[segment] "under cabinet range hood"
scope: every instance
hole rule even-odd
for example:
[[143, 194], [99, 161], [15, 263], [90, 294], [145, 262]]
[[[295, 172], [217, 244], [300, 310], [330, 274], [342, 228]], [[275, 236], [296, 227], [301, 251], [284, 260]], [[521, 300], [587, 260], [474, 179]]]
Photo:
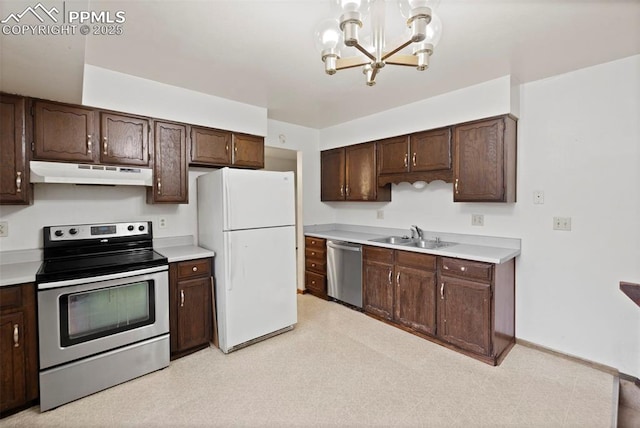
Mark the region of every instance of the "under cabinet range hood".
[[35, 183], [55, 183], [78, 184], [103, 185], [118, 185], [153, 186], [153, 176], [151, 168], [98, 165], [65, 163], [55, 162], [30, 161], [30, 182]]

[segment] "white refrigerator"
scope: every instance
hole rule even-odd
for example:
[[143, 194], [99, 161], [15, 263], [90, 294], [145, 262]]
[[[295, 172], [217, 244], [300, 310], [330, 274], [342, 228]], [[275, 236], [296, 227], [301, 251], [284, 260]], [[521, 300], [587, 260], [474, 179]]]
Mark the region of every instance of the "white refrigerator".
[[197, 177], [198, 213], [198, 236], [199, 246], [215, 251], [215, 291], [219, 346], [223, 352], [227, 353], [291, 329], [297, 321], [297, 308], [294, 176], [292, 172], [263, 171], [223, 168]]

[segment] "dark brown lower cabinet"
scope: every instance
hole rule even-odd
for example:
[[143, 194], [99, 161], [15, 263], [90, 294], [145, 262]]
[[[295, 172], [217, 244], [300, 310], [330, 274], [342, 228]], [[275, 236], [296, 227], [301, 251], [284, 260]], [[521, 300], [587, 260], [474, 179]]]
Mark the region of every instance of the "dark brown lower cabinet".
[[396, 250], [370, 246], [363, 246], [363, 296], [365, 313], [425, 338], [490, 364], [497, 365], [504, 357], [515, 341], [515, 263], [513, 259], [500, 265], [436, 256], [408, 251]]
[[38, 396], [38, 374], [35, 287], [32, 283], [5, 287], [0, 289], [0, 359], [1, 363], [0, 388], [0, 417], [30, 405]]
[[311, 237], [307, 236], [305, 239], [305, 290], [309, 293], [319, 298], [327, 299], [326, 256], [326, 240], [321, 238]]
[[170, 332], [171, 354], [172, 359], [180, 357], [200, 349], [207, 347], [210, 341], [215, 341], [213, 331], [215, 331], [215, 305], [212, 297], [214, 292], [212, 272], [212, 258], [205, 258], [174, 263], [170, 263]]
[[435, 256], [404, 251], [365, 246], [363, 250], [364, 308], [365, 312], [395, 323], [418, 332], [428, 334], [435, 334], [436, 322], [436, 303], [435, 299], [436, 277], [436, 260]]

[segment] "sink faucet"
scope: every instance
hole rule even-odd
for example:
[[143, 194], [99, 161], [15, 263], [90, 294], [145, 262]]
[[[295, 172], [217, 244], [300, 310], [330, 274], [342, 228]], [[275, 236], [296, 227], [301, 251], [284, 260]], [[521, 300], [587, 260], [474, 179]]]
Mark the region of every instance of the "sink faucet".
[[416, 234], [418, 238], [423, 239], [424, 237], [423, 230], [416, 225], [412, 225], [410, 229], [411, 231], [411, 237], [414, 238], [415, 238], [414, 233], [415, 231], [415, 236]]

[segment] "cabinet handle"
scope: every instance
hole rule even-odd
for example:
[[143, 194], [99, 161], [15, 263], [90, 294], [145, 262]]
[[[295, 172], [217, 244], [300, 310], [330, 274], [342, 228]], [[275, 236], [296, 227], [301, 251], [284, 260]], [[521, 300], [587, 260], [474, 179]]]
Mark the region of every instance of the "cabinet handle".
[[161, 195], [162, 194], [162, 190], [161, 179], [158, 179], [157, 182], [157, 191], [158, 195]]
[[22, 179], [21, 174], [22, 176], [22, 172], [18, 171], [17, 173], [16, 171], [16, 191], [17, 193], [21, 193], [21, 189]]
[[412, 164], [415, 168], [416, 165], [417, 159], [417, 154], [418, 153], [414, 152], [412, 158]]
[[312, 280], [311, 283], [313, 285], [315, 285], [315, 280]]
[[184, 307], [184, 291], [182, 288], [180, 292], [181, 298], [181, 300], [180, 307]]
[[404, 160], [404, 166], [405, 168], [408, 167], [408, 153], [405, 153]]
[[91, 155], [92, 153], [92, 143], [91, 139], [92, 137], [91, 135], [87, 135], [87, 154]]
[[107, 150], [108, 146], [107, 141], [107, 136], [103, 137], [103, 154], [106, 155], [108, 154]]
[[311, 264], [312, 267], [316, 267], [316, 264], [314, 263]]
[[456, 195], [457, 194], [459, 194], [459, 179], [457, 178], [456, 177], [454, 187]]
[[449, 270], [449, 267], [447, 265], [443, 265], [443, 269], [445, 270]]
[[18, 324], [14, 324], [13, 329], [13, 335], [14, 347], [19, 347], [19, 326]]
[[340, 187], [340, 196], [342, 197], [346, 196], [344, 194], [344, 187], [342, 184]]
[[315, 252], [311, 252], [311, 255], [314, 256], [315, 256], [316, 253]]
[[228, 154], [229, 148], [228, 144], [227, 143], [225, 146], [225, 150]]
[[392, 271], [390, 268], [388, 276], [388, 280], [389, 284], [392, 284]]
[[461, 266], [460, 269], [463, 273], [464, 272], [468, 269], [464, 266]]
[[192, 269], [193, 272], [197, 272], [198, 270], [197, 266], [193, 266]]
[[317, 242], [314, 240], [312, 240], [311, 243], [314, 244]]
[[400, 285], [400, 272], [398, 272], [396, 276], [396, 283], [399, 288]]
[[441, 299], [444, 299], [444, 293], [443, 295], [445, 283], [443, 282], [442, 281], [440, 289], [440, 293]]
[[237, 154], [238, 148], [237, 150], [237, 146], [234, 146], [234, 153]]
[[349, 196], [350, 196], [350, 188], [348, 184], [346, 187], [346, 195]]

